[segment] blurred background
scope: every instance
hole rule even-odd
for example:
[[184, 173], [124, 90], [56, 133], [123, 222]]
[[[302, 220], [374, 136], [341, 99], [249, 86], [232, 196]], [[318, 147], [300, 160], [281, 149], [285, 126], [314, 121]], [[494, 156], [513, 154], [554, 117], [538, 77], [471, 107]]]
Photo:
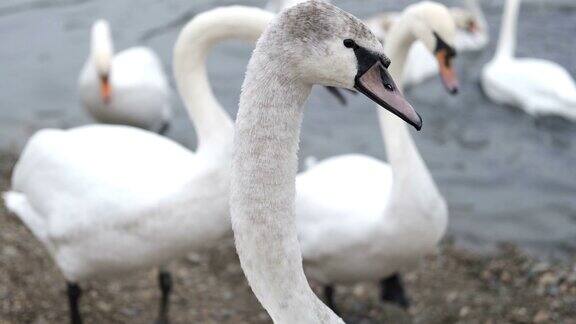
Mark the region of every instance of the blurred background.
[[[450, 207], [449, 236], [457, 247], [473, 253], [500, 253], [501, 260], [524, 262], [530, 258], [531, 265], [559, 263], [573, 270], [576, 251], [576, 124], [558, 117], [534, 118], [518, 109], [494, 104], [485, 97], [478, 84], [481, 67], [492, 58], [499, 31], [503, 2], [498, 0], [483, 0], [482, 5], [488, 22], [491, 42], [485, 50], [459, 55], [456, 61], [461, 84], [461, 92], [453, 98], [447, 95], [437, 77], [406, 91], [407, 97], [423, 117], [425, 127], [413, 137]], [[79, 104], [76, 79], [89, 53], [90, 26], [98, 17], [110, 20], [116, 50], [140, 44], [153, 48], [159, 55], [170, 77], [172, 50], [179, 28], [197, 13], [218, 6], [236, 4], [264, 7], [264, 0], [191, 0], [185, 1], [129, 0], [0, 0], [0, 139], [3, 172], [8, 175], [13, 159], [36, 130], [47, 127], [66, 128], [93, 122]], [[23, 240], [34, 240], [24, 229], [16, 229], [16, 221], [3, 216], [0, 223], [0, 274], [7, 274], [0, 283], [0, 323], [51, 323], [66, 316], [65, 305], [54, 310], [48, 296], [61, 294], [61, 286], [49, 284], [57, 274], [38, 246], [29, 252]], [[192, 318], [205, 322], [266, 322], [267, 318], [249, 294], [238, 266], [228, 262], [236, 257], [228, 241], [221, 249], [206, 256], [192, 255], [180, 264], [183, 269], [179, 276], [180, 284], [194, 286], [195, 291], [177, 290], [175, 321], [187, 322]], [[344, 153], [364, 153], [383, 159], [385, 155], [373, 104], [361, 96], [348, 96], [349, 105], [343, 108], [323, 89], [317, 87], [309, 100], [303, 127], [300, 158], [312, 155], [320, 159]], [[576, 3], [572, 0], [525, 0], [522, 5], [517, 34], [517, 56], [537, 57], [557, 62], [576, 76]], [[94, 302], [87, 306], [88, 322], [141, 322], [154, 315], [146, 313], [146, 305], [156, 292], [148, 287], [151, 274], [133, 281], [100, 285], [86, 298]], [[253, 45], [240, 42], [229, 42], [213, 49], [208, 61], [210, 80], [217, 97], [230, 114], [235, 116], [243, 76]], [[416, 322], [456, 322], [471, 318], [490, 320], [490, 316], [478, 315], [487, 309], [470, 307], [456, 292], [454, 305], [434, 310], [434, 302], [413, 311]], [[427, 279], [450, 284], [437, 262], [455, 262], [449, 270], [458, 275], [458, 262], [467, 262], [472, 268], [462, 272], [481, 278], [484, 270], [507, 266], [491, 264], [489, 258], [472, 259], [461, 251], [450, 261], [429, 261], [425, 266], [432, 274], [417, 275], [407, 279], [409, 286], [426, 285]], [[333, 0], [335, 4], [359, 17], [368, 17], [382, 11], [400, 10], [415, 0]], [[171, 81], [175, 119], [168, 136], [191, 148], [195, 148], [195, 134]], [[493, 312], [495, 322], [526, 318], [534, 322], [539, 309], [523, 308], [538, 299], [530, 299]], [[369, 314], [373, 307], [358, 303], [346, 307], [352, 312]], [[228, 292], [211, 292], [211, 285], [231, 284]], [[241, 304], [238, 311], [225, 310], [227, 300]], [[503, 305], [515, 298], [494, 293], [490, 298], [502, 298]], [[445, 5], [462, 5], [460, 0], [441, 0]], [[347, 294], [366, 294], [361, 288], [351, 288]], [[478, 289], [479, 285], [471, 284], [453, 291]], [[21, 287], [38, 287], [36, 292], [20, 292]], [[503, 243], [512, 243], [516, 248], [496, 248]], [[48, 267], [41, 275], [33, 271], [37, 267]], [[112, 298], [130, 298], [131, 292], [139, 297], [125, 301]], [[415, 300], [428, 300], [423, 291]], [[360, 317], [354, 321], [370, 323], [369, 319]], [[7, 178], [3, 178], [2, 190], [8, 186]], [[209, 281], [199, 277], [208, 272]], [[475, 263], [483, 270], [474, 270]]]

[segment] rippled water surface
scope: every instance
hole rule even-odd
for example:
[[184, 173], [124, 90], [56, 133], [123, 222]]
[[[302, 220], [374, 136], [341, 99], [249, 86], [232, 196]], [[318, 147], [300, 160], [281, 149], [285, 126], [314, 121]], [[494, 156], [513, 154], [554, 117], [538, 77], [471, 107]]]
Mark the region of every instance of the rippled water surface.
[[[462, 244], [484, 249], [499, 241], [513, 241], [542, 256], [574, 254], [576, 246], [576, 125], [559, 118], [533, 119], [516, 109], [492, 104], [481, 93], [478, 83], [479, 70], [492, 54], [499, 26], [502, 1], [483, 1], [493, 42], [484, 52], [460, 55], [458, 65], [462, 86], [461, 94], [449, 98], [436, 78], [406, 93], [424, 119], [424, 130], [414, 136], [422, 154], [450, 205], [450, 233]], [[240, 1], [76, 0], [1, 0], [0, 7], [0, 148], [18, 150], [34, 131], [43, 127], [69, 127], [89, 123], [89, 119], [79, 107], [76, 90], [76, 78], [87, 55], [89, 29], [94, 19], [102, 17], [111, 20], [116, 48], [121, 49], [141, 43], [155, 48], [169, 70], [172, 49], [179, 27], [195, 13], [218, 5], [239, 4], [262, 6], [264, 1]], [[322, 158], [345, 153], [358, 152], [385, 158], [373, 105], [360, 96], [352, 97], [350, 107], [342, 108], [322, 89], [317, 89], [310, 98], [302, 135], [301, 156], [313, 155]], [[532, 0], [522, 5], [517, 54], [555, 60], [576, 76], [576, 3], [569, 0]], [[230, 113], [234, 115], [244, 71], [252, 45], [232, 42], [216, 47], [209, 60], [210, 76], [217, 96]], [[347, 1], [339, 0], [336, 4], [362, 18], [383, 10], [399, 9], [415, 1], [384, 0]], [[190, 147], [195, 146], [195, 137], [179, 99], [174, 97], [177, 119], [169, 135]]]

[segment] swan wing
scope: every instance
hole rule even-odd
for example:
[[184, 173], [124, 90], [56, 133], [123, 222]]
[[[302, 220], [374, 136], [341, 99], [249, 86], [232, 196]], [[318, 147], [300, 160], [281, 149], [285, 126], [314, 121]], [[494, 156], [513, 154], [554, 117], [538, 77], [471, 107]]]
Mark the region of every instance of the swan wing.
[[492, 98], [501, 103], [519, 106], [533, 114], [544, 114], [560, 112], [563, 110], [572, 111], [573, 116], [576, 117], [576, 86], [574, 81], [564, 68], [553, 62], [537, 59], [515, 59], [511, 60], [497, 60], [488, 64], [483, 73], [483, 87]]
[[180, 188], [194, 175], [191, 166], [197, 163], [194, 154], [178, 144], [153, 133], [125, 126], [116, 126], [94, 125], [65, 130], [41, 130], [31, 138], [15, 168], [12, 181], [12, 191], [17, 192], [24, 196], [29, 207], [43, 217], [51, 235], [63, 237], [71, 233], [85, 232], [89, 233], [110, 226], [120, 226], [124, 223], [132, 222], [138, 215], [135, 211], [150, 206], [154, 206], [157, 202]]
[[309, 170], [298, 175], [296, 182], [296, 210], [300, 242], [304, 257], [317, 259], [322, 255], [329, 255], [332, 251], [340, 251], [346, 247], [340, 245], [351, 245], [362, 244], [368, 231], [374, 228], [375, 224], [381, 220], [386, 210], [392, 186], [392, 171], [389, 165], [371, 157], [360, 155], [345, 155], [322, 161]]

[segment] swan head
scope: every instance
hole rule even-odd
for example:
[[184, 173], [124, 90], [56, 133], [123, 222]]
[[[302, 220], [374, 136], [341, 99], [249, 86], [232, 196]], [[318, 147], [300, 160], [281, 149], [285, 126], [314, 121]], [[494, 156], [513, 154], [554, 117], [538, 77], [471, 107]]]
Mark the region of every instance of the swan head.
[[310, 85], [317, 84], [332, 87], [344, 88], [361, 92], [382, 107], [393, 113], [419, 130], [422, 125], [422, 120], [415, 110], [405, 99], [387, 70], [390, 60], [385, 54], [381, 43], [362, 21], [350, 14], [326, 2], [318, 0], [310, 0], [292, 7], [282, 12], [260, 41], [269, 43], [276, 51], [271, 55], [280, 59], [287, 68], [278, 67], [286, 71], [288, 80], [298, 80]]
[[440, 75], [444, 85], [451, 94], [456, 94], [459, 86], [453, 64], [453, 60], [457, 54], [454, 46], [456, 34], [456, 24], [452, 15], [449, 9], [443, 5], [435, 2], [425, 1], [410, 6], [404, 11], [404, 15], [409, 15], [412, 20], [411, 28], [413, 33], [437, 59], [439, 65]]
[[100, 86], [100, 91], [102, 99], [106, 104], [110, 101], [111, 95], [110, 77], [113, 55], [113, 45], [109, 25], [107, 21], [101, 19], [95, 22], [92, 27], [91, 50], [91, 58], [99, 78]]
[[476, 18], [472, 12], [466, 9], [457, 7], [454, 7], [449, 9], [456, 25], [459, 30], [464, 30], [472, 34], [479, 32], [480, 28], [479, 24]]

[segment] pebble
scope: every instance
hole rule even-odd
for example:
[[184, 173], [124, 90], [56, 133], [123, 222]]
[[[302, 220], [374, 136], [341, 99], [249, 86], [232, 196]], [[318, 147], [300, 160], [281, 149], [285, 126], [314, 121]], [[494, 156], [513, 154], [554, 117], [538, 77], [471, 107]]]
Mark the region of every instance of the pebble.
[[34, 324], [49, 324], [49, 322], [41, 315], [35, 319], [33, 323]]
[[19, 254], [17, 249], [11, 246], [7, 246], [2, 249], [2, 255], [3, 255], [7, 257], [11, 257], [18, 256]]
[[458, 297], [458, 292], [454, 291], [448, 293], [446, 297], [446, 301], [447, 303], [451, 303], [455, 301]]
[[550, 316], [548, 312], [544, 310], [541, 310], [537, 312], [533, 319], [533, 322], [536, 323], [542, 323], [546, 322], [550, 320]]

